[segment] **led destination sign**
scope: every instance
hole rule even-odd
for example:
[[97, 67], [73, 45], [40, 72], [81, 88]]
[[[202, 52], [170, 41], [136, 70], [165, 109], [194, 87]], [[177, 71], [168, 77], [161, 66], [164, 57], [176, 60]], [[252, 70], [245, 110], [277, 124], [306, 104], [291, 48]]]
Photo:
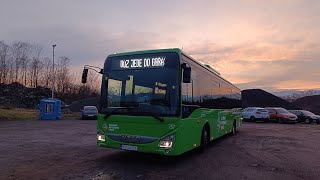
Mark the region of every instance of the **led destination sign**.
[[137, 70], [142, 69], [140, 70], [149, 69], [164, 69], [171, 68], [178, 69], [180, 66], [180, 59], [178, 54], [174, 52], [158, 52], [160, 53], [140, 54], [126, 55], [122, 56], [108, 57], [106, 61], [104, 69], [107, 71], [117, 70]]
[[160, 56], [158, 57], [150, 57], [140, 58], [124, 59], [113, 61], [112, 66], [113, 69], [131, 69], [150, 68], [161, 68], [165, 66], [166, 57], [164, 56]]

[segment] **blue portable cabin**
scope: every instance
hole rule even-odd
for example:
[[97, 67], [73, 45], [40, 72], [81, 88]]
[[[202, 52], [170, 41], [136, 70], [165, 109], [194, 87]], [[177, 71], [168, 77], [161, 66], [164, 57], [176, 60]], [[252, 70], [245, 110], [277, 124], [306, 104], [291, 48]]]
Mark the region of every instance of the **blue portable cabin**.
[[61, 101], [57, 99], [42, 99], [40, 102], [40, 110], [39, 119], [42, 120], [57, 120], [61, 119]]

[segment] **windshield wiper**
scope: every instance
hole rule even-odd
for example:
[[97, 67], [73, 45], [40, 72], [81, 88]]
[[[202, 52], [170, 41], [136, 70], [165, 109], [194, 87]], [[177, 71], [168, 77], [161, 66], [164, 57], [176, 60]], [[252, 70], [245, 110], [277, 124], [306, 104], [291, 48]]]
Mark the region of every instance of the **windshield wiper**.
[[120, 109], [132, 109], [132, 107], [119, 107], [121, 108], [116, 108], [112, 109], [109, 113], [108, 111], [104, 117], [106, 121], [110, 116], [114, 114], [114, 112], [115, 112]]
[[107, 120], [113, 113], [116, 109], [113, 109], [104, 116], [105, 120]]

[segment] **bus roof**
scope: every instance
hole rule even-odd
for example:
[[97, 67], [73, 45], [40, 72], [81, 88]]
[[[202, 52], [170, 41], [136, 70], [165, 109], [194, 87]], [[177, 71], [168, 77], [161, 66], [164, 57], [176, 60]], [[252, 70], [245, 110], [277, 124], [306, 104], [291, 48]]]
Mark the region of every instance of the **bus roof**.
[[174, 52], [179, 53], [182, 51], [178, 48], [169, 48], [165, 49], [158, 49], [146, 50], [136, 51], [128, 52], [124, 52], [111, 54], [107, 57], [116, 57], [120, 56], [133, 55], [137, 54], [152, 53], [167, 52]]
[[180, 53], [186, 56], [201, 65], [205, 68], [209, 70], [214, 72], [216, 74], [220, 76], [222, 75], [219, 72], [209, 65], [205, 64], [203, 64], [197, 61], [188, 55], [180, 49], [178, 48], [168, 48], [166, 49], [161, 49], [143, 50], [139, 51], [125, 52], [111, 54], [107, 57], [114, 57], [130, 55], [140, 54], [149, 53], [167, 52], [173, 52]]
[[195, 62], [202, 67], [211, 72], [215, 74], [236, 88], [240, 90], [239, 88], [238, 88], [234, 85], [222, 77], [220, 73], [216, 70], [210, 66], [202, 63], [196, 60], [190, 56], [188, 55], [179, 48], [168, 48], [166, 49], [159, 49], [143, 50], [139, 51], [125, 52], [111, 54], [107, 57], [115, 57], [131, 55], [141, 54], [150, 53], [168, 52], [175, 52], [179, 54], [181, 53], [182, 54], [186, 56]]

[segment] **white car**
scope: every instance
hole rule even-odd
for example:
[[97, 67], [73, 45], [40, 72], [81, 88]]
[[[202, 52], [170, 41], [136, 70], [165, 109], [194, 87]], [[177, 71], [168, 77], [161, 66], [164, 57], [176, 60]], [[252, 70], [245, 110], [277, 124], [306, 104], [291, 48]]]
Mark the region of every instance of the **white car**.
[[246, 120], [254, 121], [261, 120], [265, 121], [269, 120], [270, 117], [269, 112], [267, 109], [258, 107], [249, 107], [244, 109], [243, 108], [242, 114], [242, 118]]

